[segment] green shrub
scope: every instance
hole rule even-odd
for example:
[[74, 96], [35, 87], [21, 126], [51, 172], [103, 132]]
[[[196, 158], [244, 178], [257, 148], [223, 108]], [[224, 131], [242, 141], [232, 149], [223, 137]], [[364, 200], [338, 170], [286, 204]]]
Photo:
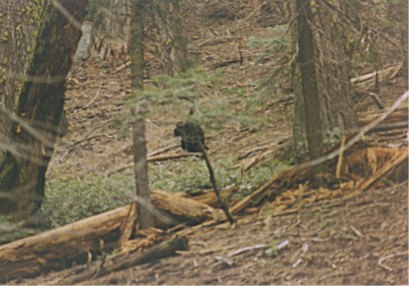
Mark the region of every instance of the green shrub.
[[[211, 189], [212, 187], [209, 178], [209, 174], [204, 161], [202, 159], [194, 157], [189, 157], [185, 159], [176, 161], [168, 161], [153, 165], [149, 169], [149, 173], [152, 189], [161, 189], [170, 192], [183, 192], [194, 193], [204, 189]], [[213, 163], [216, 179], [220, 188], [235, 182], [238, 173], [234, 171], [234, 163], [232, 158], [223, 158]]]
[[[75, 179], [70, 178], [52, 179], [47, 182], [46, 189], [46, 197], [42, 207], [43, 214], [51, 221], [51, 227], [64, 225], [129, 203], [135, 192], [135, 184], [133, 174], [123, 175], [117, 174], [110, 177], [101, 177], [93, 175]], [[151, 189], [159, 189], [169, 192], [183, 192], [194, 193], [206, 189], [212, 189], [206, 165], [202, 159], [194, 157], [189, 157], [182, 160], [166, 161], [149, 165], [149, 178]], [[239, 168], [235, 168], [236, 162], [233, 157], [225, 157], [212, 162], [219, 189], [234, 183], [238, 186], [239, 193], [235, 195], [236, 200], [249, 194], [267, 181], [278, 172], [282, 170], [284, 165], [276, 161], [271, 161], [256, 167], [247, 172], [241, 177]]]
[[50, 218], [53, 227], [70, 223], [78, 220], [87, 217], [124, 205], [131, 200], [129, 195], [134, 190], [132, 177], [125, 177], [117, 176], [109, 178], [104, 178], [90, 175], [83, 178], [73, 179], [53, 179], [48, 181], [46, 187], [46, 197], [42, 207], [43, 213]]
[[4, 216], [0, 216], [0, 244], [8, 243], [9, 242], [26, 236], [34, 233], [34, 230], [28, 228], [24, 228], [23, 226], [23, 222], [18, 223], [16, 224], [15, 222], [11, 222], [8, 217]]

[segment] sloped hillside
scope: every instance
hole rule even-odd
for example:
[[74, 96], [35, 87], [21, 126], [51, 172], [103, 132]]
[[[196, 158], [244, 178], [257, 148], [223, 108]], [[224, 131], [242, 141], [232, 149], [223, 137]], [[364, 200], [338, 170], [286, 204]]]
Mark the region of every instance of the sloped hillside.
[[[408, 211], [407, 172], [398, 180], [386, 176], [371, 184], [360, 195], [346, 197], [342, 187], [352, 190], [357, 182], [371, 177], [395, 157], [371, 157], [365, 153], [355, 165], [356, 172], [351, 171], [347, 182], [334, 181], [333, 187], [313, 188], [305, 181], [288, 185], [291, 192], [282, 191], [278, 196], [272, 187], [261, 200], [250, 207], [239, 217], [236, 227], [231, 227], [228, 223], [183, 227], [174, 233], [188, 237], [190, 249], [170, 258], [116, 272], [83, 282], [87, 284], [364, 284], [408, 284]], [[282, 20], [263, 6], [264, 1], [243, 1], [234, 1], [190, 1], [185, 19], [186, 31], [190, 40], [189, 53], [199, 67], [218, 79], [217, 83], [211, 84], [198, 96], [203, 103], [214, 102], [221, 113], [232, 114], [221, 124], [215, 116], [203, 124], [211, 160], [224, 168], [220, 175], [223, 187], [235, 182], [239, 191], [231, 197], [231, 204], [238, 202], [268, 181], [272, 175], [288, 166], [288, 158], [282, 154], [291, 137], [293, 103], [289, 76], [285, 72], [270, 80], [271, 92], [263, 93], [260, 80], [268, 78], [273, 68], [279, 66], [281, 54], [264, 56], [266, 46], [254, 44], [255, 39], [266, 39], [277, 36]], [[66, 91], [66, 109], [69, 125], [68, 133], [58, 144], [47, 174], [49, 181], [79, 179], [93, 176], [115, 180], [117, 174], [132, 181], [132, 141], [126, 129], [117, 122], [119, 117], [129, 109], [123, 101], [130, 96], [130, 74], [128, 68], [121, 68], [128, 60], [112, 58], [102, 61], [94, 58], [84, 62], [78, 62], [73, 67]], [[181, 153], [178, 139], [172, 134], [177, 121], [186, 120], [187, 114], [157, 107], [152, 109], [147, 120], [148, 153], [151, 157], [160, 154], [172, 155]], [[177, 189], [176, 183], [192, 180], [192, 193], [208, 188], [195, 180], [202, 172], [207, 180], [204, 167], [200, 172], [194, 168], [195, 159], [180, 159], [168, 163], [152, 162], [151, 172], [164, 175], [151, 175], [151, 185], [164, 177], [175, 184], [165, 185]], [[400, 129], [386, 130], [368, 136], [362, 147], [407, 148], [407, 125]], [[379, 96], [387, 108], [407, 89], [407, 79], [395, 75], [382, 81]], [[83, 265], [31, 279], [10, 281], [13, 284], [46, 284], [82, 271]], [[356, 110], [367, 115], [360, 117], [368, 122], [380, 113], [371, 96], [361, 96], [356, 103]], [[158, 74], [156, 59], [148, 47], [149, 72], [151, 76]], [[240, 182], [240, 175], [251, 177], [248, 182]], [[328, 172], [334, 172], [335, 163], [328, 167]], [[50, 184], [46, 192], [51, 193], [54, 185]], [[407, 110], [402, 109], [403, 117], [407, 119]], [[390, 66], [399, 61], [390, 59]], [[374, 72], [368, 68], [365, 73]]]

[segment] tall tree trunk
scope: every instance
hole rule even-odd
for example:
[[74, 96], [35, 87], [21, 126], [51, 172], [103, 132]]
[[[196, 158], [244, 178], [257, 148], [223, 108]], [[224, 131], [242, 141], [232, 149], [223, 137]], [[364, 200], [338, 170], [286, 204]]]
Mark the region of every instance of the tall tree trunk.
[[[137, 191], [137, 195], [139, 199], [138, 204], [138, 216], [139, 224], [142, 229], [154, 226], [154, 221], [153, 212], [148, 209], [152, 206], [150, 199], [150, 193], [147, 169], [147, 154], [145, 133], [144, 110], [143, 104], [136, 107], [132, 110], [135, 120], [133, 124], [133, 134], [135, 173], [135, 179]], [[130, 49], [131, 67], [131, 86], [134, 94], [143, 89], [144, 49], [143, 43], [144, 35], [143, 15], [145, 0], [134, 0], [131, 9], [132, 13]]]
[[92, 24], [92, 37], [95, 44], [94, 47], [101, 58], [104, 59], [114, 56], [125, 57], [128, 51], [128, 46], [130, 29], [129, 0], [90, 0], [88, 17]]
[[158, 52], [160, 56], [160, 65], [163, 72], [171, 76], [175, 76], [180, 73], [186, 71], [187, 67], [187, 40], [184, 36], [183, 31], [183, 23], [180, 8], [180, 0], [170, 0], [166, 1], [158, 0], [151, 1], [151, 3], [154, 26], [156, 31]]
[[297, 155], [304, 154], [311, 158], [315, 158], [321, 155], [324, 149], [335, 143], [341, 135], [350, 133], [357, 124], [357, 117], [351, 106], [351, 99], [352, 91], [348, 76], [349, 61], [343, 44], [337, 16], [338, 11], [329, 6], [322, 1], [313, 1], [295, 0], [297, 11], [298, 70], [301, 82], [297, 88], [298, 93], [296, 97], [295, 110], [295, 116], [293, 128], [294, 151]]
[[[3, 60], [2, 79], [0, 86], [3, 90], [0, 120], [0, 127], [2, 155], [0, 159], [0, 214], [12, 214], [19, 218], [25, 217], [39, 208], [44, 197], [45, 173], [53, 150], [57, 129], [64, 103], [64, 84], [81, 33], [72, 20], [82, 21], [87, 1], [81, 0], [68, 0], [39, 2], [24, 0], [1, 1], [0, 7], [5, 25], [1, 25], [0, 32], [7, 37], [0, 46], [0, 55]], [[74, 17], [71, 21], [61, 14], [63, 10]], [[60, 3], [60, 11], [54, 7], [54, 3]]]

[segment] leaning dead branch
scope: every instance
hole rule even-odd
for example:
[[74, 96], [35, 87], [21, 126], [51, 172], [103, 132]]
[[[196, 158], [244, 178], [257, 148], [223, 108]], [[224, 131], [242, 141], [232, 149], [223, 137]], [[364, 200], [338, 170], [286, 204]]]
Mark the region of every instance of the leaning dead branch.
[[222, 199], [220, 192], [217, 185], [215, 176], [213, 168], [210, 162], [210, 160], [204, 147], [203, 146], [201, 147], [202, 151], [202, 155], [207, 167], [209, 173], [210, 179], [210, 181], [213, 187], [213, 190], [218, 201], [221, 206], [222, 210], [223, 210], [226, 217], [232, 226], [235, 222], [235, 220], [230, 212], [228, 205], [226, 201]]
[[[355, 135], [346, 142], [344, 149], [344, 151], [348, 149], [357, 142], [363, 138], [366, 133], [367, 133], [383, 121], [395, 110], [399, 107], [402, 102], [406, 100], [409, 96], [409, 91], [407, 91], [399, 97], [390, 108], [383, 113], [378, 117], [366, 125], [361, 128]], [[307, 166], [316, 166], [332, 159], [336, 157], [340, 154], [340, 148], [338, 148], [333, 151], [325, 155], [311, 161], [303, 163], [296, 167], [300, 169]]]
[[[284, 171], [275, 176], [268, 182], [253, 193], [234, 205], [231, 209], [231, 213], [236, 214], [248, 207], [256, 201], [260, 201], [273, 186], [276, 185], [274, 195], [278, 195], [281, 191], [279, 187], [288, 182], [295, 182], [308, 173], [311, 168], [329, 161], [332, 160], [348, 149], [362, 138], [367, 133], [391, 114], [395, 110], [399, 107], [402, 102], [408, 98], [409, 94], [408, 91], [399, 97], [399, 98], [388, 110], [363, 127], [351, 138], [344, 145], [325, 155], [316, 159], [301, 164], [292, 168], [292, 169]], [[387, 167], [393, 168], [400, 164], [405, 160], [407, 160], [407, 153], [406, 156], [402, 154], [394, 161], [381, 169], [384, 171], [379, 170], [380, 173], [376, 175], [377, 178], [373, 177], [371, 182], [371, 178], [365, 182], [361, 183], [360, 188], [361, 192], [370, 186], [375, 181], [391, 170]]]

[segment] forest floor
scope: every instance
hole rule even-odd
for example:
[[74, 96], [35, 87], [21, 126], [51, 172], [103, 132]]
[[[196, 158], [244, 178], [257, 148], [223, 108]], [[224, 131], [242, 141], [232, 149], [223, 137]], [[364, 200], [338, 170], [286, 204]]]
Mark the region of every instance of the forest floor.
[[[347, 199], [342, 198], [305, 204], [295, 212], [279, 216], [273, 216], [259, 212], [242, 216], [234, 229], [227, 224], [208, 227], [192, 227], [188, 234], [190, 249], [175, 256], [110, 274], [100, 278], [83, 282], [87, 284], [289, 284], [397, 284], [408, 285], [408, 193], [407, 182], [381, 187], [373, 187], [357, 197]], [[132, 143], [130, 137], [123, 139], [114, 122], [114, 117], [129, 108], [120, 101], [129, 97], [130, 89], [129, 69], [114, 71], [126, 62], [117, 59], [102, 62], [94, 60], [74, 64], [66, 95], [66, 108], [69, 125], [68, 135], [59, 142], [48, 172], [48, 177], [81, 177], [88, 174], [109, 175], [119, 170], [132, 172]], [[256, 63], [257, 54], [247, 46], [250, 36], [266, 36], [269, 28], [257, 24], [250, 16], [241, 21], [227, 19], [211, 20], [199, 16], [200, 9], [189, 18], [188, 35], [191, 40], [190, 55], [196, 55], [199, 66], [223, 74], [222, 85], [225, 90], [245, 87], [244, 99], [249, 99], [256, 91], [252, 84], [267, 74], [270, 66]], [[241, 152], [265, 145], [280, 138], [284, 140], [291, 136], [292, 105], [271, 100], [252, 112], [252, 116], [262, 117], [265, 122], [255, 129], [227, 126], [209, 131], [207, 143], [211, 157], [215, 160], [227, 154], [237, 157]], [[167, 153], [179, 153], [178, 139], [173, 136], [173, 129], [176, 122], [186, 119], [186, 115], [179, 115], [153, 112], [147, 120], [148, 153], [174, 145]], [[390, 106], [404, 91], [405, 79], [398, 78], [382, 87], [380, 96], [386, 107]], [[13, 281], [18, 284], [46, 284], [64, 272], [55, 272], [32, 279]], [[242, 67], [237, 63], [217, 68], [217, 64], [239, 56], [238, 48], [240, 36], [244, 61]], [[359, 111], [377, 110], [370, 98], [360, 101]], [[289, 244], [283, 249], [270, 252], [272, 245], [276, 246], [287, 240]], [[241, 108], [243, 101], [237, 100], [231, 111]], [[237, 249], [243, 252], [232, 255]], [[221, 94], [205, 94], [216, 97]]]

